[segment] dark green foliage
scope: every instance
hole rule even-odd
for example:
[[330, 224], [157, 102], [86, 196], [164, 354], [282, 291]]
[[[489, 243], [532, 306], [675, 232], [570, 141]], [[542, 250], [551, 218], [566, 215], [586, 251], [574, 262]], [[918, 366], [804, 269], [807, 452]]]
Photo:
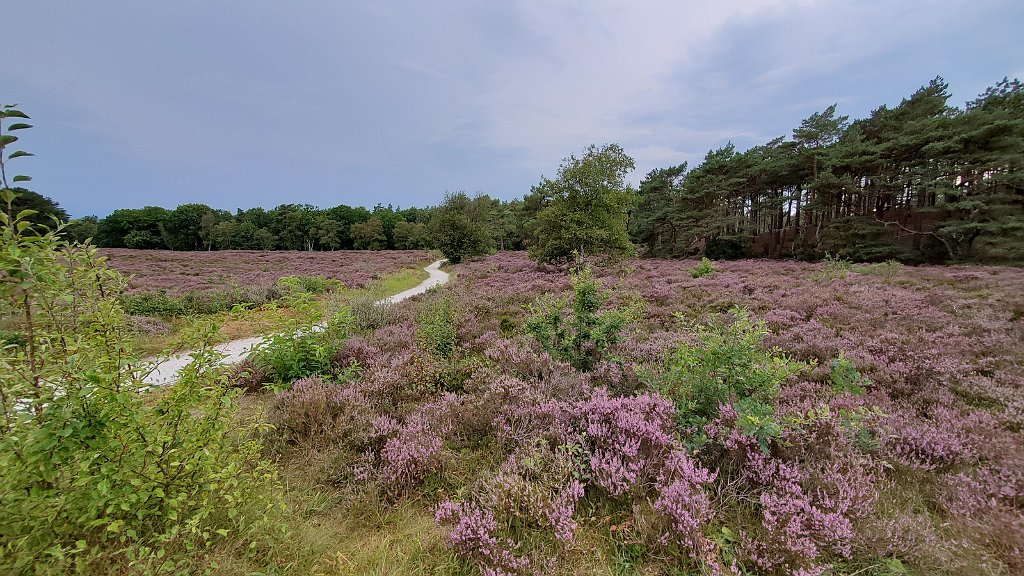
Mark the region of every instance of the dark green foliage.
[[65, 236], [71, 241], [80, 243], [84, 242], [88, 239], [95, 237], [98, 225], [98, 218], [94, 216], [88, 216], [74, 219], [68, 222], [63, 231]]
[[829, 379], [834, 392], [839, 393], [847, 393], [855, 395], [862, 395], [865, 391], [865, 387], [871, 384], [871, 381], [861, 375], [849, 359], [841, 356], [832, 360], [830, 366]]
[[11, 188], [17, 195], [11, 203], [11, 214], [16, 215], [25, 210], [31, 210], [35, 212], [27, 215], [24, 221], [30, 222], [35, 226], [44, 226], [50, 228], [54, 227], [57, 221], [67, 222], [69, 218], [68, 214], [56, 201], [32, 191], [19, 187]]
[[686, 172], [685, 165], [651, 172], [641, 185], [642, 199], [632, 216], [631, 234], [651, 255], [673, 257], [695, 255], [703, 244], [706, 256], [717, 259], [758, 256], [818, 259], [828, 252], [859, 261], [943, 262], [961, 260], [1024, 262], [1024, 88], [1019, 81], [1005, 79], [960, 110], [948, 105], [948, 85], [938, 77], [893, 108], [878, 107], [869, 117], [851, 122], [837, 114], [835, 104], [805, 119], [789, 141], [779, 138], [740, 153], [731, 144], [708, 153], [701, 164]]
[[540, 207], [536, 214], [530, 254], [538, 262], [564, 262], [579, 254], [603, 253], [618, 256], [634, 254], [634, 250], [627, 233], [627, 216], [636, 200], [636, 193], [625, 180], [625, 176], [634, 169], [634, 161], [616, 143], [599, 147], [591, 144], [580, 159], [571, 155], [562, 162], [555, 180], [544, 179], [530, 191]]
[[650, 172], [641, 183], [638, 193], [639, 200], [629, 222], [629, 230], [632, 237], [640, 244], [644, 246], [648, 255], [660, 257], [672, 257], [680, 254], [680, 227], [674, 213], [675, 204], [679, 198], [682, 179], [687, 170], [687, 162], [680, 165], [664, 169], [656, 169]]
[[10, 330], [0, 330], [0, 349], [11, 346], [23, 348], [27, 342], [27, 339], [25, 334], [21, 332]]
[[98, 222], [94, 240], [99, 246], [108, 247], [142, 248], [151, 249], [164, 249], [168, 248], [164, 233], [164, 228], [171, 212], [163, 208], [150, 206], [140, 209], [120, 209]]
[[469, 257], [487, 254], [493, 246], [493, 241], [488, 232], [489, 200], [482, 196], [471, 200], [464, 192], [447, 193], [444, 203], [436, 209], [432, 217], [429, 230], [435, 247], [452, 263], [458, 263]]
[[518, 329], [518, 323], [516, 319], [508, 316], [502, 316], [499, 320], [499, 333], [504, 337], [509, 338], [515, 335], [515, 334]]
[[384, 223], [380, 218], [375, 217], [363, 223], [353, 225], [350, 231], [354, 248], [358, 250], [383, 250], [388, 247], [387, 236], [385, 232]]
[[572, 273], [573, 296], [571, 302], [571, 314], [566, 309], [570, 303], [567, 299], [548, 296], [540, 298], [529, 307], [529, 314], [524, 323], [525, 331], [539, 341], [546, 351], [556, 359], [566, 361], [579, 370], [588, 371], [607, 355], [609, 348], [620, 340], [621, 333], [629, 321], [640, 313], [639, 306], [601, 311], [608, 297], [600, 291], [600, 286], [588, 266]]
[[745, 258], [749, 257], [749, 249], [750, 243], [748, 238], [731, 236], [718, 236], [708, 240], [704, 252], [704, 257], [714, 260], [732, 260]]

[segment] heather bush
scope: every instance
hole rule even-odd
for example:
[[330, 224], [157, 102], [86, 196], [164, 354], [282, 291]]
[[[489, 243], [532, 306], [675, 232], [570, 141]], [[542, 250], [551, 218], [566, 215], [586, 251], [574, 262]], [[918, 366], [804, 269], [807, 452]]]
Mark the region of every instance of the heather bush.
[[407, 493], [421, 483], [429, 474], [438, 470], [443, 463], [442, 454], [445, 439], [452, 429], [459, 402], [455, 395], [446, 395], [436, 401], [423, 404], [402, 423], [382, 436], [387, 438], [379, 454], [379, 465], [377, 477], [382, 488], [391, 496], [399, 496]]
[[270, 410], [269, 420], [282, 438], [288, 442], [317, 445], [342, 445], [359, 449], [368, 442], [368, 433], [375, 413], [359, 389], [351, 383], [326, 381], [318, 377], [295, 380], [289, 389], [283, 391], [276, 396]]
[[232, 387], [240, 389], [244, 393], [253, 393], [261, 391], [270, 381], [268, 374], [269, 370], [267, 366], [259, 363], [247, 358], [241, 362], [230, 367], [227, 371], [227, 381]]
[[826, 491], [819, 491], [817, 495], [808, 492], [802, 485], [808, 481], [807, 476], [797, 465], [748, 448], [746, 452], [747, 459], [744, 468], [747, 481], [760, 494], [757, 498], [762, 522], [759, 527], [751, 527], [742, 541], [741, 549], [747, 560], [765, 571], [821, 575], [830, 567], [826, 559], [833, 555], [847, 559], [851, 553], [851, 543], [854, 536], [851, 519], [840, 506], [830, 500]]
[[696, 559], [714, 574], [721, 573], [719, 552], [715, 543], [705, 535], [706, 527], [714, 516], [711, 497], [707, 489], [718, 475], [703, 468], [683, 451], [676, 449], [666, 455], [657, 478], [656, 488], [657, 496], [651, 507], [660, 518], [655, 528], [659, 532], [658, 541], [663, 546], [675, 545], [682, 548], [684, 555]]
[[167, 322], [160, 319], [149, 316], [126, 316], [128, 328], [136, 333], [148, 335], [164, 335], [169, 334], [172, 330], [172, 326]]
[[447, 538], [448, 544], [464, 559], [476, 566], [483, 576], [514, 576], [526, 574], [530, 564], [528, 559], [520, 555], [518, 545], [508, 538], [498, 536], [498, 522], [493, 513], [472, 502], [455, 502], [447, 500], [439, 505], [436, 511], [437, 522], [450, 526]]
[[365, 294], [352, 299], [350, 305], [354, 326], [359, 329], [371, 331], [395, 323], [400, 319], [395, 305], [388, 300], [379, 300], [371, 294]]
[[657, 476], [666, 458], [678, 445], [675, 435], [674, 409], [671, 401], [656, 394], [646, 394], [634, 397], [611, 398], [604, 389], [597, 389], [589, 399], [578, 404], [573, 411], [578, 417], [584, 449], [587, 455], [590, 475], [595, 484], [614, 496], [621, 496], [630, 492], [641, 491]]
[[553, 448], [545, 441], [536, 440], [514, 451], [494, 475], [482, 480], [478, 498], [481, 504], [505, 522], [516, 525], [521, 529], [533, 529], [550, 530], [558, 541], [566, 543], [573, 541], [578, 525], [573, 518], [577, 502], [583, 495], [582, 472], [578, 447], [571, 445], [559, 445]]

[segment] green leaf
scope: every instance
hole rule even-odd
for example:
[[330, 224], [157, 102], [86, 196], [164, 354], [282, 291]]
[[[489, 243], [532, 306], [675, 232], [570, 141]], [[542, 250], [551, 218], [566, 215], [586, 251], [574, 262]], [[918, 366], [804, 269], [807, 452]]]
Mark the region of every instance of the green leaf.
[[16, 123], [12, 124], [8, 127], [8, 131], [18, 130], [32, 128], [34, 125], [23, 123]]
[[4, 117], [15, 117], [27, 119], [30, 119], [30, 117], [18, 110], [10, 108], [0, 112]]
[[17, 175], [13, 177], [13, 182], [25, 182], [30, 181], [33, 179], [29, 176], [23, 175]]
[[25, 209], [21, 211], [16, 215], [16, 220], [21, 220], [37, 213], [39, 213], [35, 210], [29, 209]]
[[19, 139], [15, 136], [7, 135], [0, 135], [0, 146], [5, 146], [17, 141]]
[[9, 160], [14, 158], [30, 156], [34, 156], [34, 154], [26, 152], [27, 151], [16, 151], [12, 153], [8, 156]]

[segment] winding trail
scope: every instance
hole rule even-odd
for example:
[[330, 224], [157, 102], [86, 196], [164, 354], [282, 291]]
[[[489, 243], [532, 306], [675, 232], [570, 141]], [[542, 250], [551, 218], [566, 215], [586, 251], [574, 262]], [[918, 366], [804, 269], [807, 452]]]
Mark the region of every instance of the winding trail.
[[[192, 361], [191, 352], [186, 352], [158, 360], [145, 378], [144, 383], [156, 386], [170, 384], [176, 381], [178, 372]], [[429, 277], [415, 287], [382, 299], [378, 303], [389, 303], [394, 304], [424, 293], [431, 288], [447, 283], [449, 279], [449, 274], [439, 269], [445, 260], [439, 260], [424, 268]], [[213, 348], [226, 356], [221, 360], [221, 364], [234, 364], [243, 360], [249, 354], [253, 347], [266, 341], [269, 336], [258, 336], [231, 341], [217, 345]]]

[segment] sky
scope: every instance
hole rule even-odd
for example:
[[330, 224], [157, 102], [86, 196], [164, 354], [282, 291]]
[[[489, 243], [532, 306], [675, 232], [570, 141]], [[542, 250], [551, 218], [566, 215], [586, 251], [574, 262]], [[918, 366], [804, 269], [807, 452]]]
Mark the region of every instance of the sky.
[[59, 202], [72, 216], [105, 215], [116, 209], [201, 202], [225, 210], [284, 204], [425, 206], [439, 203], [447, 192], [481, 193], [508, 200], [522, 197], [543, 177], [555, 177], [562, 159], [593, 144], [618, 143], [635, 161], [634, 186], [653, 168], [699, 163], [708, 150], [733, 142], [741, 150], [790, 133], [803, 119], [837, 102], [838, 113], [863, 118], [880, 105], [893, 106], [938, 75], [949, 82], [953, 105], [961, 106], [1004, 77], [1024, 79], [1024, 3], [1014, 0], [767, 0], [702, 2], [677, 0], [435, 0], [428, 2], [321, 0], [149, 0], [0, 0], [4, 42], [0, 46], [0, 101], [19, 104], [36, 127], [20, 133], [20, 146], [36, 155], [11, 161], [10, 170], [33, 176], [32, 189]]

